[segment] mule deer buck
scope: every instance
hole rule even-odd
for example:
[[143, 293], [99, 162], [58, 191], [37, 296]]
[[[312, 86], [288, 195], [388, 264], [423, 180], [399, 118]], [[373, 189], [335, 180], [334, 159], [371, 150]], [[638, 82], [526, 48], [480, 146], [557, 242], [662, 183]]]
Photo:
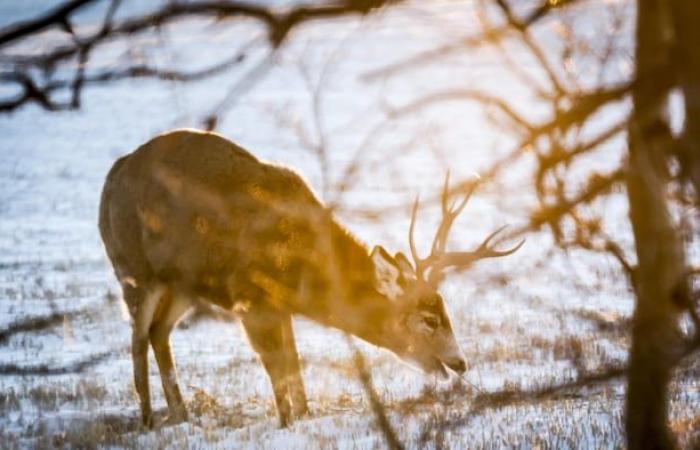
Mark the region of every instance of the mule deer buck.
[[370, 252], [337, 222], [301, 178], [291, 170], [264, 162], [217, 134], [180, 129], [157, 137], [115, 163], [106, 178], [100, 205], [99, 229], [133, 321], [132, 348], [134, 379], [144, 424], [152, 427], [147, 354], [150, 342], [158, 365], [172, 424], [188, 418], [176, 379], [168, 335], [176, 324], [197, 302], [205, 301], [236, 312], [270, 379], [281, 426], [307, 412], [307, 404], [292, 327], [292, 314], [300, 314], [326, 326], [338, 328], [414, 363], [427, 372], [446, 373], [445, 367], [460, 373], [467, 369], [437, 287], [447, 268], [464, 268], [480, 258], [507, 256], [523, 244], [501, 252], [490, 246], [499, 229], [472, 252], [446, 252], [447, 237], [454, 220], [468, 202], [468, 193], [456, 207], [450, 206], [447, 180], [442, 197], [443, 216], [429, 257], [419, 258], [413, 238], [418, 202], [414, 205], [409, 236], [415, 267], [401, 252], [392, 256], [379, 245]]

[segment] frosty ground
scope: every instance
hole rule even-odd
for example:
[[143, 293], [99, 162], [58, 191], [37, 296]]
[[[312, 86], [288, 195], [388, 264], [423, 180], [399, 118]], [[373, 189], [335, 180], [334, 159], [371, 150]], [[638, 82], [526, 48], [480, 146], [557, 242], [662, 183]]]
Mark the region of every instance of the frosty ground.
[[[147, 431], [140, 426], [137, 398], [131, 381], [130, 324], [97, 233], [96, 219], [100, 188], [112, 162], [158, 133], [180, 126], [194, 126], [237, 79], [223, 76], [209, 82], [189, 85], [145, 81], [121, 82], [104, 89], [90, 89], [81, 112], [49, 114], [31, 105], [0, 119], [0, 358], [0, 448], [124, 446], [128, 447], [381, 448], [385, 445], [357, 376], [344, 335], [300, 318], [294, 323], [312, 413], [286, 429], [278, 429], [269, 381], [235, 321], [198, 316], [185, 320], [171, 337], [180, 380], [192, 420], [177, 426]], [[546, 387], [624, 367], [633, 302], [626, 280], [612, 260], [582, 252], [560, 253], [545, 235], [532, 235], [519, 253], [503, 260], [484, 262], [469, 272], [449, 279], [442, 287], [457, 337], [470, 365], [463, 379], [437, 380], [408, 367], [388, 353], [357, 341], [399, 440], [408, 447], [495, 448], [616, 448], [623, 445], [624, 383], [620, 373], [578, 389], [548, 391]], [[433, 84], [476, 81], [516, 100], [523, 94], [504, 79], [488, 53], [456, 57], [448, 66], [385, 83], [365, 83], [360, 75], [447, 39], [434, 21], [442, 21], [454, 29], [470, 14], [455, 15], [447, 6], [428, 21], [410, 7], [365, 20], [314, 24], [299, 30], [283, 50], [273, 69], [230, 107], [218, 131], [264, 158], [297, 168], [326, 200], [338, 194], [328, 187], [316, 156], [299, 141], [298, 124], [314, 129], [305, 70], [316, 80], [318, 68], [333, 62], [323, 100], [325, 125], [329, 135], [329, 180], [338, 180], [357, 146], [380, 119], [378, 100], [402, 103]], [[363, 241], [405, 251], [409, 207], [389, 209], [387, 205], [408, 204], [415, 193], [435, 193], [448, 166], [456, 178], [469, 176], [508, 148], [508, 139], [488, 129], [479, 110], [469, 105], [452, 105], [387, 127], [364, 156], [367, 168], [344, 195], [338, 217]], [[140, 45], [171, 63], [188, 65], [203, 47], [208, 58], [230, 51], [230, 43], [247, 40], [258, 31], [250, 22], [230, 27], [186, 23]], [[514, 171], [505, 187], [483, 190], [470, 204], [453, 245], [472, 245], [500, 224], [523, 221], [531, 198], [516, 187], [524, 180]], [[685, 440], [698, 424], [692, 421], [700, 405], [697, 358], [679, 369], [670, 406], [673, 429]], [[156, 410], [166, 413], [156, 365], [151, 356], [151, 388]], [[623, 224], [626, 212], [622, 198], [612, 198], [604, 207]], [[418, 233], [426, 243], [437, 213], [430, 210]], [[387, 208], [379, 220], [352, 211]], [[445, 115], [458, 118], [458, 126], [443, 123]], [[538, 395], [518, 396], [522, 390]]]

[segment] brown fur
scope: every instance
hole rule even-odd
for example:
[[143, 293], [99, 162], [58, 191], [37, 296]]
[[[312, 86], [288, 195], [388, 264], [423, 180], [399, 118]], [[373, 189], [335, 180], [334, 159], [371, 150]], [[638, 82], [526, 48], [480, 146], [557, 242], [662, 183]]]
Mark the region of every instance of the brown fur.
[[[375, 289], [375, 265], [366, 248], [333, 219], [301, 177], [289, 169], [260, 161], [245, 150], [216, 134], [180, 129], [157, 137], [115, 163], [107, 177], [102, 195], [99, 223], [100, 232], [134, 322], [132, 349], [136, 387], [139, 393], [144, 421], [150, 423], [150, 402], [146, 356], [149, 340], [155, 352], [173, 421], [187, 417], [177, 385], [168, 340], [169, 333], [194, 299], [201, 299], [240, 313], [242, 324], [271, 379], [281, 424], [308, 411], [291, 324], [291, 314], [302, 314], [325, 325], [333, 326], [402, 355], [414, 349], [400, 325], [403, 312], [416, 309], [419, 302], [396, 304]], [[449, 323], [440, 298], [440, 319], [454, 342]]]

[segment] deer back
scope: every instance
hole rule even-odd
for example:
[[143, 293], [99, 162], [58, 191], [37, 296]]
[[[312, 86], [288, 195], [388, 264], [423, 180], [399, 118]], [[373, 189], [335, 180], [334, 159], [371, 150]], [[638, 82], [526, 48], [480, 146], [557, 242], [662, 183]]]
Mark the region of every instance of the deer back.
[[319, 238], [332, 220], [302, 178], [289, 169], [263, 162], [231, 142], [215, 134], [181, 130], [157, 137], [117, 162], [108, 176], [102, 196], [100, 227], [108, 254], [120, 279], [132, 278], [137, 283], [156, 278], [229, 307], [236, 297], [252, 300], [259, 297], [261, 285], [272, 280], [282, 288], [295, 289], [303, 267], [320, 263], [323, 258], [309, 249], [321, 249]]

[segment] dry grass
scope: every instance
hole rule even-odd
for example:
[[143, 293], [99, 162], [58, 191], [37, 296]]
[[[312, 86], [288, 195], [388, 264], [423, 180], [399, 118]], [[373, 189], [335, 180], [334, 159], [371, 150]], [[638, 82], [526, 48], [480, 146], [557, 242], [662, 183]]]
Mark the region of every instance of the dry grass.
[[[384, 448], [384, 443], [357, 375], [352, 355], [337, 332], [326, 330], [304, 321], [297, 323], [299, 343], [312, 414], [285, 430], [278, 430], [272, 397], [263, 370], [235, 323], [200, 316], [189, 321], [174, 334], [173, 341], [180, 378], [190, 414], [190, 423], [151, 431], [141, 428], [132, 382], [128, 348], [129, 326], [122, 315], [120, 302], [110, 290], [103, 290], [95, 302], [67, 314], [68, 322], [47, 316], [19, 316], [8, 329], [2, 348], [6, 353], [0, 366], [16, 365], [17, 371], [0, 376], [0, 413], [4, 421], [0, 433], [3, 448], [89, 448], [100, 446], [164, 448], [235, 446], [308, 448], [315, 447]], [[601, 314], [580, 308], [551, 308], [547, 303], [521, 296], [506, 300], [497, 319], [467, 305], [453, 311], [453, 320], [471, 367], [463, 379], [455, 378], [446, 383], [412, 372], [387, 354], [362, 345], [378, 396], [398, 440], [408, 448], [493, 448], [517, 446], [548, 448], [608, 448], [623, 445], [623, 385], [619, 377], [594, 379], [601, 369], [623, 365], [627, 342], [627, 318], [616, 313]], [[671, 403], [672, 427], [685, 446], [698, 439], [699, 363], [691, 358], [679, 369]], [[151, 383], [155, 406], [162, 417], [166, 412], [155, 365], [151, 359]], [[13, 302], [34, 301], [49, 290], [27, 287]], [[74, 291], [87, 298], [86, 289], [53, 287], [50, 301]], [[103, 352], [110, 356], [74, 370], [64, 370]], [[589, 376], [592, 382], [576, 384], [581, 377]], [[31, 370], [40, 367], [56, 369], [50, 372]]]

